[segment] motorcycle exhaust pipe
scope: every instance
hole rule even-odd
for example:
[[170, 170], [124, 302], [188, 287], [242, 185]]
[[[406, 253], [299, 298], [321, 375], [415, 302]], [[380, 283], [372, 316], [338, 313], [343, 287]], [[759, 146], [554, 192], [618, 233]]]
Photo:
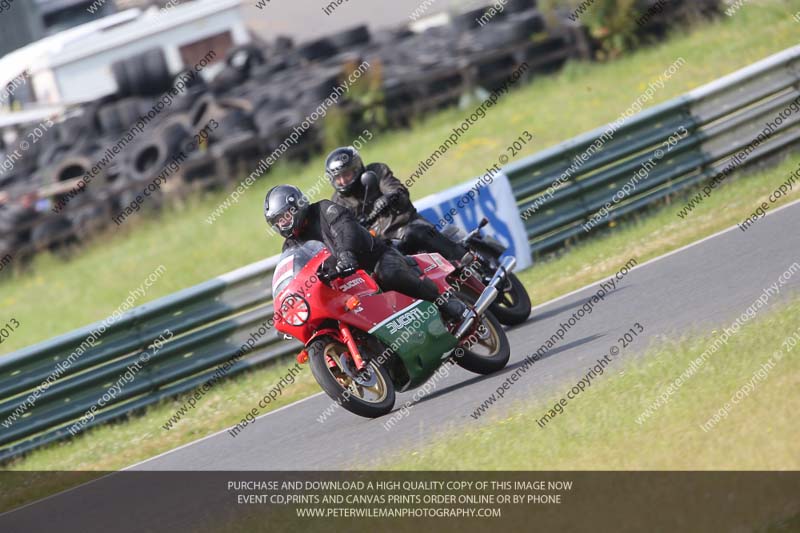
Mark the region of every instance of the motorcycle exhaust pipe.
[[498, 287], [505, 282], [508, 272], [512, 271], [516, 264], [516, 259], [513, 257], [507, 257], [502, 260], [498, 269], [488, 284], [486, 288], [476, 302], [474, 306], [475, 310], [478, 315], [482, 315], [494, 301], [499, 294]]
[[505, 280], [508, 272], [512, 271], [516, 264], [516, 258], [509, 256], [502, 259], [500, 266], [474, 305], [474, 310], [469, 317], [465, 319], [459, 327], [455, 335], [459, 339], [463, 337], [472, 326], [477, 319], [486, 312], [486, 311], [496, 299], [499, 294], [498, 288]]

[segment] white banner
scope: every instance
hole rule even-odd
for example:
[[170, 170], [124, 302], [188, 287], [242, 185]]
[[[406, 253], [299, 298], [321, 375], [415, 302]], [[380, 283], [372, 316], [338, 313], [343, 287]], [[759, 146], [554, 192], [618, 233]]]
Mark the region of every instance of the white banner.
[[515, 256], [517, 263], [517, 271], [532, 266], [531, 253], [526, 232], [507, 176], [500, 172], [493, 175], [489, 173], [473, 181], [448, 189], [414, 202], [420, 214], [437, 226], [440, 230], [450, 224], [454, 224], [469, 232], [476, 227], [482, 218], [486, 217], [490, 224], [483, 229], [485, 233], [494, 237], [507, 247], [506, 254]]

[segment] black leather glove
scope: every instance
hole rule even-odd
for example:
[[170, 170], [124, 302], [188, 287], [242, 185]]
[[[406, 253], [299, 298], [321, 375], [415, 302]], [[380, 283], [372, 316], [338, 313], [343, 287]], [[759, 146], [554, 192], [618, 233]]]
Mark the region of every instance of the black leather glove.
[[355, 256], [352, 252], [346, 251], [338, 256], [338, 260], [336, 265], [336, 269], [339, 274], [349, 274], [355, 271], [358, 267], [358, 262]]
[[372, 214], [369, 216], [374, 216], [384, 212], [389, 207], [389, 203], [392, 197], [384, 195], [378, 198], [375, 202], [372, 207]]
[[329, 256], [320, 266], [318, 274], [323, 280], [327, 280], [331, 279], [335, 277], [337, 273], [337, 260], [333, 256]]

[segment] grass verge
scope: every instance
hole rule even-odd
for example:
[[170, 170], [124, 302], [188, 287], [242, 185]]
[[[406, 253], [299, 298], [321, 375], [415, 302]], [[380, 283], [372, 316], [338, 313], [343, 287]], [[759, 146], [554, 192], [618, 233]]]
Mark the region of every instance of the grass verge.
[[[740, 329], [728, 344], [712, 355], [672, 396], [667, 404], [640, 425], [636, 418], [697, 358], [716, 337], [717, 332], [670, 341], [648, 350], [644, 357], [611, 368], [596, 384], [568, 403], [562, 412], [542, 428], [536, 422], [560, 397], [536, 404], [518, 403], [507, 417], [495, 416], [479, 426], [441, 437], [428, 447], [401, 455], [385, 457], [380, 468], [399, 470], [797, 470], [800, 466], [800, 434], [794, 416], [800, 406], [800, 328], [796, 319], [800, 314], [800, 298], [760, 316]], [[754, 387], [735, 404], [733, 397], [748, 384]], [[717, 412], [719, 421], [704, 429]], [[793, 348], [786, 342], [789, 338], [797, 339]], [[722, 414], [727, 401], [731, 407]]]

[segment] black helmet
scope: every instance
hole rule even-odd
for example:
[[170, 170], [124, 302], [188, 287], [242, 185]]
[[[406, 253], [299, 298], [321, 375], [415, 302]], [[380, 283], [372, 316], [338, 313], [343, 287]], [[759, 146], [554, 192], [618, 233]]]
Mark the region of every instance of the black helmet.
[[308, 210], [308, 202], [301, 191], [293, 185], [280, 185], [271, 189], [266, 195], [264, 207], [264, 212], [267, 222], [281, 235], [286, 238], [296, 236], [301, 228]]
[[364, 171], [364, 165], [361, 157], [358, 151], [351, 146], [338, 148], [329, 154], [326, 160], [326, 173], [333, 187], [340, 193], [347, 193], [358, 183], [361, 175]]

